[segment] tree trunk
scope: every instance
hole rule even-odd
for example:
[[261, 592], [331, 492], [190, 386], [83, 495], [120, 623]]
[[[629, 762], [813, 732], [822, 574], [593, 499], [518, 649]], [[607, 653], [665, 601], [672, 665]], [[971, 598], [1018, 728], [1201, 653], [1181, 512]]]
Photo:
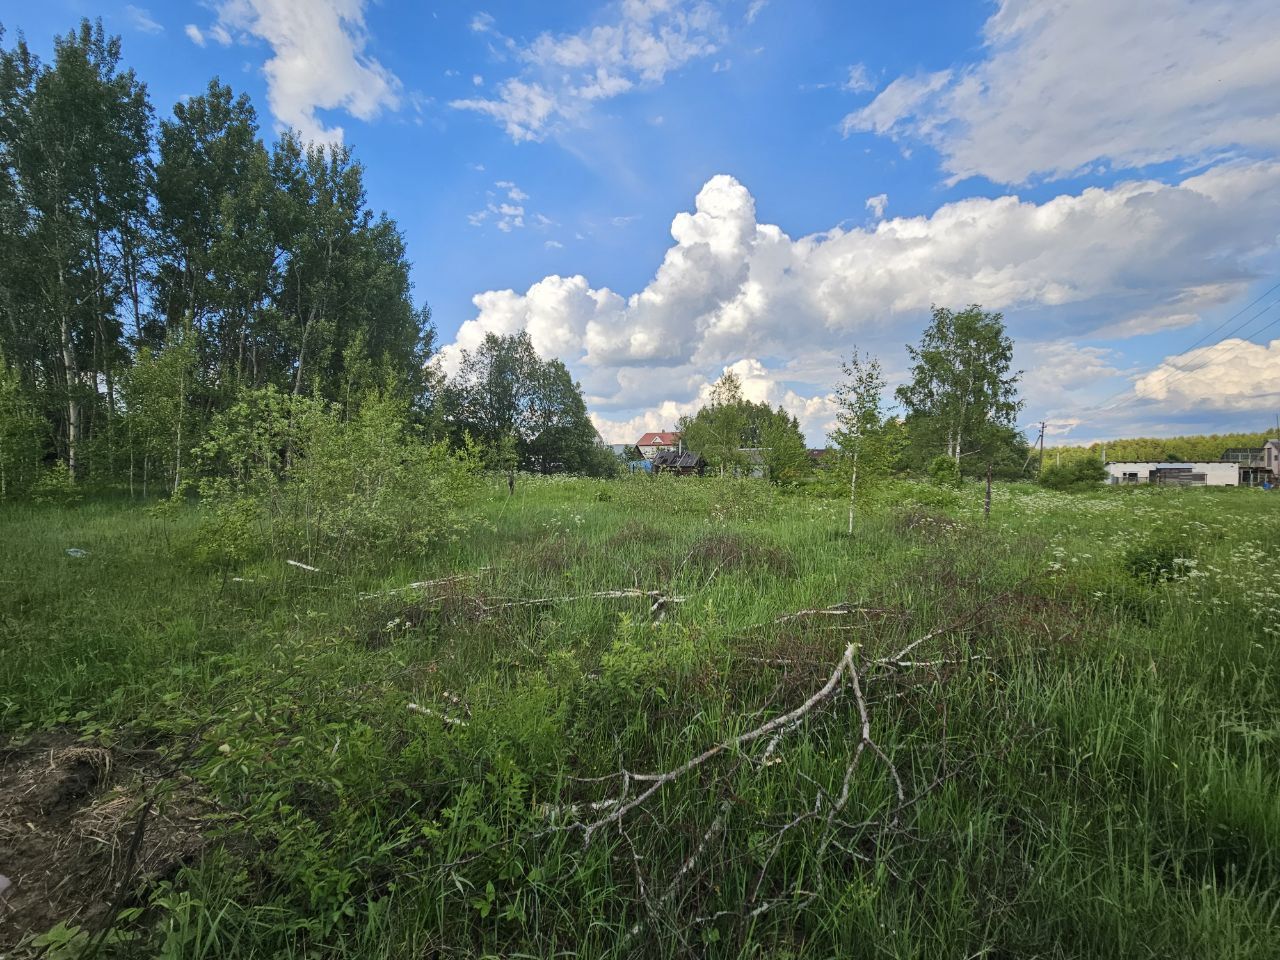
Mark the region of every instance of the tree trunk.
[[858, 470], [858, 452], [855, 447], [851, 480], [851, 495], [849, 508], [848, 527], [849, 536], [853, 534], [855, 517], [856, 501], [856, 489]]
[[81, 426], [80, 421], [80, 405], [76, 395], [79, 378], [76, 363], [74, 349], [71, 339], [69, 320], [64, 313], [61, 319], [60, 330], [62, 352], [67, 392], [68, 426], [67, 449], [67, 461], [68, 471], [72, 480], [76, 480], [77, 466], [77, 449]]
[[301, 394], [302, 378], [307, 339], [315, 317], [316, 309], [314, 305], [308, 312], [308, 317], [305, 323], [299, 348], [299, 357], [293, 393], [296, 396]]
[[177, 421], [175, 445], [175, 461], [173, 487], [172, 494], [176, 497], [180, 481], [183, 425], [185, 405], [185, 375], [180, 373], [179, 382], [179, 388], [176, 406]]

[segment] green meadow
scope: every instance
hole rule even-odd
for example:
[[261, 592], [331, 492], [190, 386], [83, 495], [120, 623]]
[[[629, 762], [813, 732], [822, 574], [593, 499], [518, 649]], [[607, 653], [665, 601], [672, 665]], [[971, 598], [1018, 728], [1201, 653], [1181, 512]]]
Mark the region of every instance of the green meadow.
[[54, 957], [573, 957], [1268, 958], [1280, 956], [1280, 510], [1274, 495], [1235, 489], [1131, 489], [1060, 495], [1026, 484], [996, 484], [987, 518], [982, 487], [890, 482], [862, 507], [851, 537], [844, 502], [782, 492], [754, 480], [639, 478], [609, 481], [522, 477], [513, 495], [496, 479], [475, 496], [472, 522], [428, 544], [387, 541], [339, 566], [265, 548], [227, 564], [202, 551], [197, 507], [93, 498], [74, 505], [0, 505], [0, 853], [29, 920], [0, 917], [0, 953]]

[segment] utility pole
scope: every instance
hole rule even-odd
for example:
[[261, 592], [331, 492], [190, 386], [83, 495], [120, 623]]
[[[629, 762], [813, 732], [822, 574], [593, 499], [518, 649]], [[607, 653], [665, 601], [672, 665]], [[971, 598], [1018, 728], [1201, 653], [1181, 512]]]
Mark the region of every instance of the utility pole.
[[1025, 471], [1038, 445], [1040, 454], [1040, 462], [1039, 467], [1041, 475], [1043, 471], [1043, 445], [1046, 423], [1042, 420], [1039, 425], [1039, 435], [1036, 442], [1033, 445], [1024, 463], [1022, 472], [1025, 476]]

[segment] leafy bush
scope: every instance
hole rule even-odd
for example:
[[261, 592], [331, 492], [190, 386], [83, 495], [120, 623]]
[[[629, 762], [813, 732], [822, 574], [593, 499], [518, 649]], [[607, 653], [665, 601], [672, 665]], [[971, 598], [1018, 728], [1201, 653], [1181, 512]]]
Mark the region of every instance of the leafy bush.
[[928, 468], [928, 474], [933, 483], [941, 487], [956, 488], [960, 486], [961, 478], [959, 467], [954, 459], [945, 455], [939, 455], [932, 460]]
[[469, 524], [461, 509], [478, 482], [478, 460], [470, 449], [452, 454], [444, 444], [425, 444], [413, 436], [405, 404], [385, 396], [368, 400], [349, 418], [322, 401], [266, 390], [247, 391], [236, 404], [213, 420], [208, 439], [197, 451], [206, 475], [198, 484], [204, 509], [203, 546], [208, 556], [221, 561], [242, 560], [262, 549], [342, 562], [392, 548], [422, 549], [458, 537]]
[[39, 475], [30, 488], [31, 498], [38, 503], [64, 505], [69, 505], [80, 500], [81, 494], [65, 462], [59, 461]]
[[1058, 466], [1050, 466], [1043, 471], [1040, 477], [1040, 483], [1047, 488], [1059, 491], [1079, 492], [1097, 489], [1100, 484], [1106, 480], [1108, 475], [1105, 466], [1100, 460], [1091, 457]]
[[1196, 566], [1196, 561], [1189, 557], [1190, 550], [1182, 541], [1175, 538], [1163, 537], [1132, 545], [1127, 549], [1122, 559], [1125, 569], [1135, 579], [1151, 583], [1167, 582], [1186, 578]]

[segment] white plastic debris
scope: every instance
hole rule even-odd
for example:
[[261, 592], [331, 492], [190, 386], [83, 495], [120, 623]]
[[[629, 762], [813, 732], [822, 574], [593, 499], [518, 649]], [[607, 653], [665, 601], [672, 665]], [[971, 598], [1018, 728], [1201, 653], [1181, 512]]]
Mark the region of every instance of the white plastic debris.
[[0, 875], [0, 898], [4, 897], [7, 891], [12, 885], [12, 881], [7, 877], [1, 874]]
[[82, 558], [87, 556], [87, 551], [80, 548], [67, 548], [65, 552], [69, 557], [76, 558]]
[[286, 563], [297, 568], [310, 572], [320, 572], [319, 568], [291, 559], [286, 561]]

